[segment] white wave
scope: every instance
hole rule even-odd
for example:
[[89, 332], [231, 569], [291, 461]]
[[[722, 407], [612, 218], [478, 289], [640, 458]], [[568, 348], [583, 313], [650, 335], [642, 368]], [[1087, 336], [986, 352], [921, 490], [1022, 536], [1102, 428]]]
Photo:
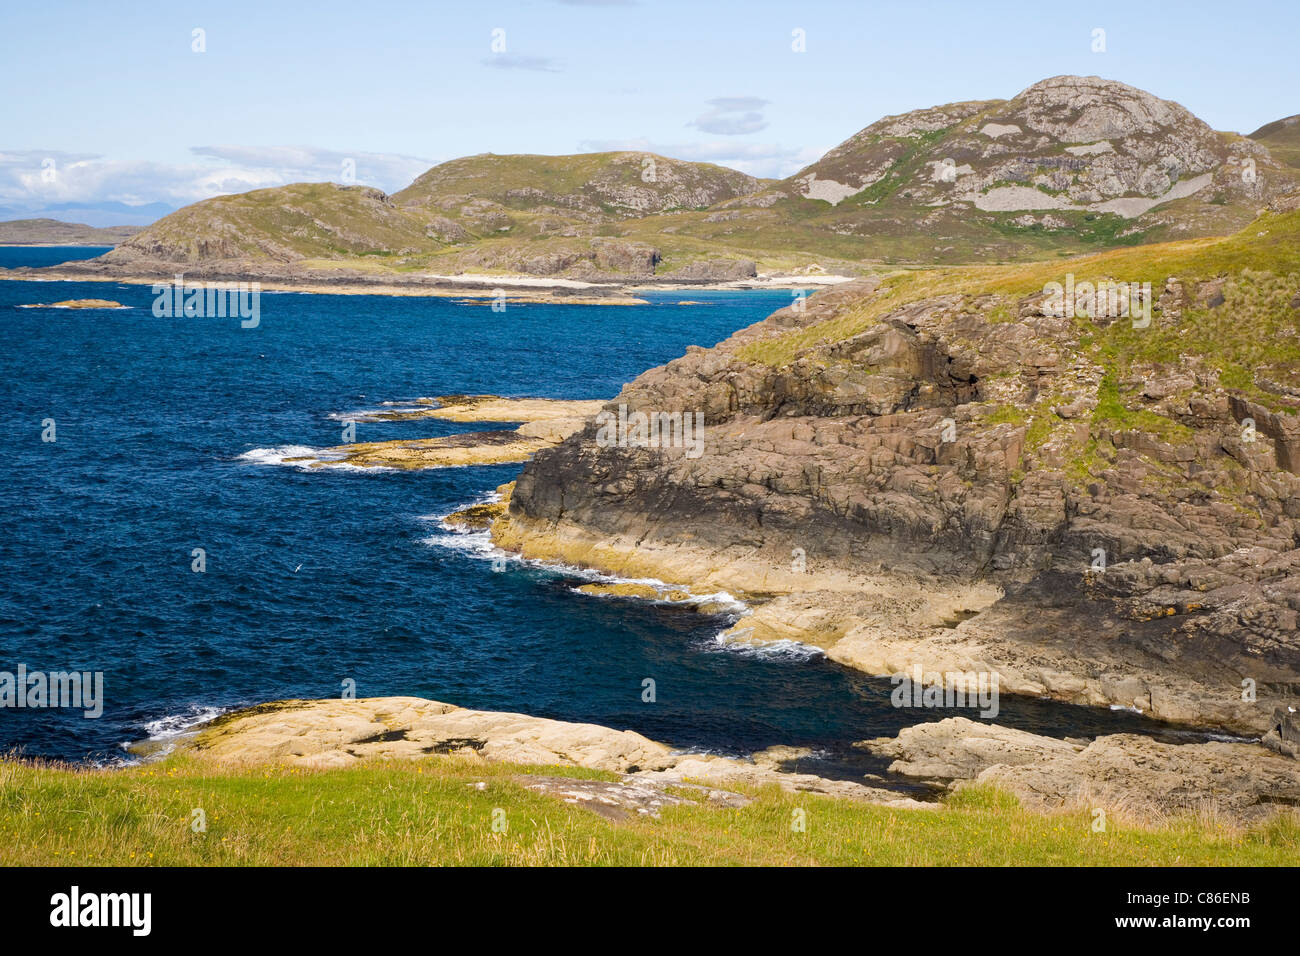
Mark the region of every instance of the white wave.
[[806, 661], [824, 656], [824, 650], [815, 646], [788, 639], [782, 639], [758, 643], [727, 637], [725, 632], [720, 632], [715, 636], [711, 649], [721, 652], [734, 653], [759, 659], [798, 662]]
[[395, 420], [379, 416], [395, 413], [407, 414], [430, 411], [432, 406], [422, 405], [412, 405], [393, 403], [380, 403], [385, 407], [358, 409], [348, 412], [330, 412], [327, 417], [332, 420], [342, 422], [354, 422], [367, 424], [374, 423], [387, 423]]
[[[254, 448], [238, 456], [238, 460], [257, 464], [280, 465], [284, 464], [303, 465], [320, 459], [321, 450], [312, 447], [300, 445], [286, 445], [267, 448]], [[307, 462], [286, 462], [291, 458], [311, 459]]]
[[1195, 741], [1207, 741], [1237, 743], [1257, 743], [1261, 742], [1261, 737], [1248, 737], [1208, 731], [1181, 730], [1174, 729], [1159, 731], [1159, 734]]
[[[193, 704], [183, 713], [169, 714], [143, 724], [144, 742], [156, 745], [150, 748], [145, 757], [131, 755], [108, 763], [128, 765], [160, 759], [173, 752], [178, 741], [192, 734], [199, 727], [227, 712], [230, 708]], [[139, 741], [125, 741], [119, 746], [130, 754], [130, 747], [138, 745]]]
[[344, 461], [341, 453], [300, 445], [286, 445], [267, 448], [254, 448], [237, 456], [237, 460], [253, 464], [291, 466], [303, 471], [314, 470], [346, 471], [369, 474], [394, 472], [400, 470], [389, 466], [363, 466]]
[[1110, 704], [1109, 709], [1113, 711], [1123, 711], [1138, 714], [1143, 714], [1142, 710], [1136, 707], [1116, 704]]
[[188, 731], [217, 717], [226, 712], [227, 708], [194, 704], [184, 713], [166, 715], [145, 723], [142, 728], [148, 733], [147, 739], [153, 741], [171, 740], [184, 735]]
[[[687, 597], [680, 600], [671, 600], [666, 597], [646, 598], [624, 595], [590, 594], [573, 587], [568, 590], [587, 598], [641, 601], [651, 604], [693, 606], [712, 604], [719, 605], [722, 613], [738, 616], [749, 612], [748, 606], [728, 592], [721, 591], [700, 595], [693, 594], [688, 587], [673, 584], [654, 578], [623, 577], [593, 569], [561, 562], [524, 558], [518, 554], [500, 549], [491, 542], [490, 531], [468, 529], [446, 521], [454, 511], [441, 515], [420, 516], [421, 520], [436, 522], [441, 533], [422, 539], [422, 543], [456, 550], [482, 559], [523, 565], [566, 577], [576, 578], [586, 583], [645, 585], [664, 595], [673, 591], [686, 591]], [[502, 496], [494, 491], [481, 496], [473, 502], [455, 510], [500, 501]]]

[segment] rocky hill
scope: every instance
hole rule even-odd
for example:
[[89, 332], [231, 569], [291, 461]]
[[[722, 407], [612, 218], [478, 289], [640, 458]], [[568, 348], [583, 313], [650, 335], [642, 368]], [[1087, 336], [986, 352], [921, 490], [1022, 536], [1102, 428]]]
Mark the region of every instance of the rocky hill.
[[779, 211], [789, 198], [819, 207], [795, 218], [811, 216], [821, 229], [856, 238], [876, 250], [887, 238], [917, 261], [959, 262], [1009, 258], [1034, 252], [1129, 244], [1194, 235], [1225, 234], [1248, 223], [1265, 202], [1297, 185], [1295, 174], [1249, 138], [1216, 132], [1179, 105], [1121, 83], [1093, 77], [1060, 76], [1038, 82], [1010, 100], [964, 102], [882, 118], [772, 190], [728, 204], [734, 208], [758, 203]]
[[[861, 280], [785, 308], [711, 349], [697, 349], [634, 380], [607, 408], [627, 417], [696, 412], [704, 417], [703, 450], [604, 439], [596, 425], [539, 454], [525, 468], [493, 536], [503, 546], [529, 555], [744, 595], [755, 608], [732, 632], [740, 640], [794, 639], [820, 645], [836, 660], [872, 673], [996, 670], [1006, 691], [1141, 710], [1175, 722], [1261, 733], [1277, 725], [1274, 707], [1300, 704], [1300, 206], [1297, 195], [1226, 240], [1169, 243], [1033, 265], [914, 272]], [[1149, 284], [1148, 297], [1087, 297], [1083, 282]], [[1068, 309], [1053, 282], [1078, 292]]]
[[72, 223], [46, 218], [0, 221], [0, 245], [83, 245], [92, 246], [105, 245], [114, 246], [126, 240], [140, 231], [142, 227], [131, 226], [95, 227], [80, 223]]
[[161, 220], [97, 263], [74, 267], [90, 272], [165, 274], [176, 271], [285, 276], [313, 271], [385, 279], [406, 274], [509, 273], [616, 281], [738, 279], [758, 272], [863, 274], [881, 265], [1028, 260], [1177, 238], [1228, 234], [1250, 222], [1264, 204], [1300, 184], [1290, 150], [1295, 127], [1280, 120], [1249, 138], [1215, 131], [1180, 106], [1124, 84], [1093, 77], [1062, 76], [1038, 82], [1011, 99], [955, 103], [884, 118], [861, 131], [799, 173], [781, 182], [758, 180], [733, 170], [633, 151], [549, 157], [478, 155], [438, 165], [392, 197], [367, 187], [302, 184], [205, 200]]
[[646, 153], [608, 153], [567, 156], [475, 156], [438, 165], [392, 197], [371, 187], [300, 184], [205, 200], [171, 214], [102, 260], [109, 265], [165, 272], [174, 265], [229, 273], [256, 272], [267, 267], [325, 268], [334, 265], [363, 271], [429, 269], [444, 272], [505, 270], [535, 275], [652, 276], [662, 257], [652, 244], [620, 239], [622, 221], [702, 207], [757, 191], [764, 184], [744, 174], [708, 164], [682, 162]]

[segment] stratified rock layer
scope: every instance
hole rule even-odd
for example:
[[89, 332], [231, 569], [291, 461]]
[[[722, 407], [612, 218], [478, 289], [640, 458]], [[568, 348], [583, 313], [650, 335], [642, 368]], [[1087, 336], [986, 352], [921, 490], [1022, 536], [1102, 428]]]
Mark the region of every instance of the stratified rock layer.
[[878, 754], [896, 758], [889, 771], [948, 785], [969, 782], [992, 784], [1016, 794], [1027, 806], [1039, 810], [1093, 808], [1148, 820], [1181, 814], [1199, 814], [1247, 823], [1271, 816], [1279, 809], [1300, 806], [1300, 776], [1293, 761], [1254, 744], [1234, 742], [1166, 743], [1135, 735], [1108, 735], [1089, 743], [1056, 740], [1000, 726], [982, 724], [963, 718], [951, 718], [904, 729], [897, 738], [866, 742], [862, 746]]
[[[757, 606], [736, 628], [750, 638], [802, 636], [846, 664], [882, 675], [910, 669], [998, 671], [1005, 691], [1137, 709], [1175, 722], [1265, 732], [1275, 704], [1294, 701], [1300, 686], [1300, 429], [1293, 366], [1255, 369], [1255, 394], [1268, 395], [1273, 410], [1224, 385], [1219, 370], [1197, 355], [1128, 362], [1119, 381], [1088, 341], [1117, 320], [1055, 317], [1044, 298], [936, 291], [892, 307], [877, 279], [841, 286], [782, 310], [711, 349], [698, 349], [642, 375], [608, 406], [611, 410], [703, 413], [703, 451], [602, 442], [593, 426], [537, 456], [521, 473], [506, 517], [493, 527], [497, 543], [535, 558], [557, 557], [622, 573], [739, 590]], [[1154, 329], [1171, 329], [1192, 312], [1248, 315], [1256, 286], [1291, 296], [1289, 281], [1243, 274], [1189, 285], [1173, 280], [1155, 290]]]

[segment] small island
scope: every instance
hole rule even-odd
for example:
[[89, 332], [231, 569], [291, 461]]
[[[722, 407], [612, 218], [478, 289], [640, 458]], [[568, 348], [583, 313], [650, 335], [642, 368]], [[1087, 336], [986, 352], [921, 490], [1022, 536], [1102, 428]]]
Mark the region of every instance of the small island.
[[100, 299], [78, 299], [74, 300], [66, 300], [53, 303], [40, 303], [23, 305], [19, 308], [46, 308], [69, 309], [125, 309], [130, 307], [112, 300]]

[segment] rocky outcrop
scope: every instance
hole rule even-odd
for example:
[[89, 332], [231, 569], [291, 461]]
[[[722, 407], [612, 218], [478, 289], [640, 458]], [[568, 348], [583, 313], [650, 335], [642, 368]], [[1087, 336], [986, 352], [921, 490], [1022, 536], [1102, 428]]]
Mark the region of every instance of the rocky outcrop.
[[1262, 743], [1271, 749], [1288, 756], [1300, 758], [1300, 713], [1297, 708], [1290, 706], [1280, 706], [1275, 709], [1272, 720], [1272, 726], [1262, 739]]
[[604, 403], [598, 401], [510, 398], [491, 395], [450, 395], [416, 400], [408, 406], [393, 405], [354, 413], [347, 420], [358, 424], [417, 420], [433, 418], [458, 422], [523, 422], [517, 428], [468, 432], [430, 438], [358, 442], [323, 449], [312, 454], [282, 459], [285, 464], [316, 468], [347, 467], [378, 467], [408, 470], [522, 462], [541, 449], [560, 442], [583, 429]]
[[1300, 806], [1300, 778], [1294, 762], [1252, 743], [1227, 742], [1167, 743], [1136, 735], [1108, 735], [1092, 741], [1062, 741], [956, 717], [903, 729], [897, 738], [863, 742], [859, 747], [894, 759], [889, 772], [955, 787], [970, 782], [993, 785], [1017, 795], [1026, 806], [1036, 810], [1099, 809], [1148, 822], [1194, 814], [1246, 825], [1271, 816], [1279, 810]]
[[732, 632], [743, 640], [801, 636], [845, 664], [883, 676], [910, 669], [997, 671], [1007, 692], [1134, 708], [1170, 721], [1264, 733], [1278, 703], [1293, 704], [1300, 693], [1300, 477], [1293, 473], [1292, 425], [1300, 420], [1293, 362], [1257, 365], [1250, 393], [1221, 379], [1223, 357], [1254, 350], [1258, 332], [1235, 343], [1219, 315], [1285, 316], [1293, 280], [1248, 272], [1160, 283], [1151, 329], [1180, 328], [1187, 344], [1213, 327], [1202, 348], [1164, 359], [1100, 352], [1093, 343], [1116, 319], [1054, 316], [1041, 294], [981, 292], [956, 280], [904, 295], [874, 279], [841, 286], [778, 312], [711, 349], [697, 349], [636, 379], [608, 407], [625, 415], [699, 414], [705, 423], [697, 455], [671, 442], [610, 445], [591, 426], [526, 465], [494, 538], [505, 548], [637, 576], [726, 590], [746, 596], [755, 609]]
[[200, 729], [181, 746], [198, 759], [224, 765], [268, 765], [325, 768], [353, 766], [367, 760], [411, 760], [443, 755], [500, 763], [587, 768], [621, 774], [620, 784], [526, 777], [534, 788], [606, 813], [651, 812], [678, 802], [680, 788], [703, 790], [707, 801], [724, 806], [743, 805], [749, 798], [717, 790], [716, 786], [762, 787], [776, 785], [790, 791], [819, 793], [903, 807], [929, 808], [894, 791], [861, 784], [779, 771], [775, 760], [748, 761], [712, 756], [681, 754], [634, 732], [510, 713], [471, 710], [421, 698], [393, 697], [349, 700], [281, 701], [227, 714]]
[[21, 308], [75, 309], [117, 309], [128, 308], [113, 300], [99, 299], [78, 299], [76, 300], [65, 300], [47, 304], [41, 303], [17, 306]]
[[[1073, 228], [1083, 235], [1100, 214], [1135, 220], [1121, 235], [1159, 237], [1222, 234], [1241, 227], [1271, 198], [1296, 187], [1295, 169], [1271, 155], [1264, 142], [1215, 131], [1180, 105], [1122, 83], [1093, 76], [1057, 76], [1036, 83], [1011, 99], [958, 103], [882, 118], [775, 188], [784, 194], [827, 202], [834, 208], [824, 213], [842, 234], [894, 233], [903, 221], [921, 222], [932, 233], [959, 240], [976, 222], [1018, 228], [1026, 238], [1048, 229]], [[938, 258], [961, 247], [934, 246]], [[1040, 218], [1016, 213], [1049, 211], [1054, 214]]]
[[708, 259], [691, 263], [662, 276], [665, 280], [678, 281], [734, 281], [757, 277], [757, 264], [752, 260]]

